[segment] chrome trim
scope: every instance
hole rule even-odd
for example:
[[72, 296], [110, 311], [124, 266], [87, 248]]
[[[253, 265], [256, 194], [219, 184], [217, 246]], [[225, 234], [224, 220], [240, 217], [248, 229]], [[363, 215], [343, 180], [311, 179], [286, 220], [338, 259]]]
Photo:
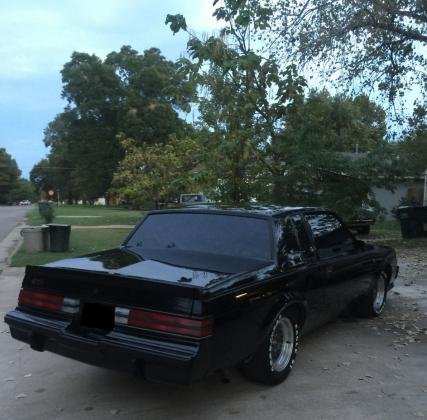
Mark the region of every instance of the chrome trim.
[[116, 307], [115, 310], [115, 315], [114, 320], [115, 324], [118, 324], [127, 325], [128, 321], [129, 314], [130, 310], [126, 308], [118, 307]]

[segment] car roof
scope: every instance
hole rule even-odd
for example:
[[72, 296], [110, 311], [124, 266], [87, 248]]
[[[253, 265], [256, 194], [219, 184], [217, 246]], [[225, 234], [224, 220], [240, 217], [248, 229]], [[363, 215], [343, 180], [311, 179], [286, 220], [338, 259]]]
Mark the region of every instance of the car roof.
[[187, 206], [183, 208], [175, 208], [151, 211], [147, 214], [178, 213], [200, 213], [223, 214], [228, 214], [249, 216], [258, 217], [273, 217], [288, 213], [306, 211], [314, 211], [319, 210], [324, 211], [325, 209], [316, 207], [294, 206], [264, 205], [254, 205], [238, 207], [226, 206], [221, 206], [213, 204], [201, 205]]

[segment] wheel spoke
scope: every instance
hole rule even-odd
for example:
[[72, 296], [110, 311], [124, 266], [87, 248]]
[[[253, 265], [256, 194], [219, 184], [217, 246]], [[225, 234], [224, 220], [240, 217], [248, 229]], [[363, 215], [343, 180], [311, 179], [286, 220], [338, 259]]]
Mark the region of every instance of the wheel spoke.
[[270, 362], [272, 370], [278, 372], [283, 371], [288, 365], [292, 357], [294, 350], [295, 336], [293, 324], [287, 317], [281, 317], [276, 323], [271, 334], [270, 349]]

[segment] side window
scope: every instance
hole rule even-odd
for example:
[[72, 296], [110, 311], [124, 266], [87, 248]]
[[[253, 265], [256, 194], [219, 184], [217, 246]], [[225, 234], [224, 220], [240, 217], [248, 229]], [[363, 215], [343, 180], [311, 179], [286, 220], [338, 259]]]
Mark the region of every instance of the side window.
[[312, 253], [312, 251], [310, 251], [311, 246], [311, 242], [307, 231], [302, 217], [301, 215], [294, 215], [292, 216], [291, 217], [292, 221], [295, 226], [300, 247], [301, 250], [308, 253]]
[[302, 262], [305, 253], [308, 253], [311, 245], [310, 240], [305, 228], [302, 217], [299, 215], [293, 215], [277, 219], [278, 250], [281, 255], [286, 255], [297, 264]]
[[325, 258], [344, 253], [350, 250], [353, 246], [353, 239], [347, 230], [337, 218], [332, 213], [313, 213], [305, 216], [308, 223], [311, 229], [320, 258]]

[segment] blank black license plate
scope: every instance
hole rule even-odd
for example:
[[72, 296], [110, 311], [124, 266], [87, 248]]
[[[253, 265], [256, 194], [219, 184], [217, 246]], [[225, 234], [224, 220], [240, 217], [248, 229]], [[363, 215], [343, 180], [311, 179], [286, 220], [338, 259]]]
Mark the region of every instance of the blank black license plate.
[[83, 310], [80, 325], [86, 327], [99, 329], [106, 330], [112, 330], [114, 326], [114, 306], [105, 305], [96, 303], [84, 303]]

